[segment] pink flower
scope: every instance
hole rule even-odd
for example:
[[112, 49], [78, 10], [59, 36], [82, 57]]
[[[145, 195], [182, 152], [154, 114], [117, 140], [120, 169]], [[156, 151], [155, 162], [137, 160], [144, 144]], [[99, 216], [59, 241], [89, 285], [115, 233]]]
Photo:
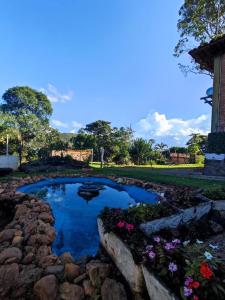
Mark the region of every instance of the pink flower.
[[132, 224], [128, 224], [127, 223], [126, 228], [128, 231], [129, 232], [133, 230], [134, 230], [134, 225]]
[[122, 221], [120, 221], [115, 225], [119, 228], [121, 228], [125, 227], [126, 222], [121, 220]]

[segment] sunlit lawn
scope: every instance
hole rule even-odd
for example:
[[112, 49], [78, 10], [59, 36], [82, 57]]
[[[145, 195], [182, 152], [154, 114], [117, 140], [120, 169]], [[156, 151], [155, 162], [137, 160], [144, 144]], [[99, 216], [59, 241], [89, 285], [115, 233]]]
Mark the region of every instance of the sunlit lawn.
[[153, 167], [149, 166], [134, 166], [130, 167], [122, 166], [123, 167], [117, 166], [105, 167], [101, 170], [99, 163], [93, 163], [92, 166], [94, 169], [93, 173], [96, 174], [113, 175], [130, 177], [131, 178], [135, 178], [158, 183], [176, 185], [181, 185], [190, 186], [194, 188], [201, 188], [205, 190], [214, 190], [219, 189], [225, 186], [225, 181], [212, 180], [188, 177], [180, 175], [174, 175], [173, 173], [169, 174], [169, 172], [166, 174], [162, 173], [166, 170], [179, 170], [191, 168], [191, 169], [195, 168], [196, 172], [198, 167], [200, 169], [204, 166], [200, 165], [186, 165], [154, 166]]
[[[188, 164], [182, 165], [160, 165], [162, 166], [157, 165], [149, 166], [151, 165], [137, 166], [129, 166], [108, 165], [101, 169], [100, 167], [100, 163], [92, 163], [91, 165], [94, 171], [90, 171], [90, 176], [99, 174], [106, 175], [110, 175], [123, 176], [164, 184], [190, 186], [194, 188], [201, 188], [205, 190], [213, 190], [220, 189], [225, 186], [225, 181], [213, 180], [198, 178], [194, 178], [185, 176], [181, 174], [180, 175], [173, 172], [177, 170], [180, 171], [184, 170], [193, 169], [197, 171], [204, 167], [201, 165], [192, 165]], [[57, 176], [61, 176], [66, 173], [67, 174], [77, 174], [83, 171], [74, 169], [63, 169], [53, 173], [59, 175]], [[48, 178], [48, 172], [44, 172], [28, 174], [21, 172], [14, 172], [12, 176], [17, 177], [25, 177], [31, 175], [43, 175]], [[11, 176], [0, 177], [0, 181], [6, 181], [10, 180]], [[167, 173], [164, 172], [167, 171]]]

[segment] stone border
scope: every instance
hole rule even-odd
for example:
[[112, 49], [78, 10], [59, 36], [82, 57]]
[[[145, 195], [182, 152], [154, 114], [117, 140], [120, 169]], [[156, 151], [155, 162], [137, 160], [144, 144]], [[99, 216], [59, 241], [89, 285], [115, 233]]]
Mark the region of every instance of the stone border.
[[102, 220], [98, 219], [97, 221], [98, 225], [98, 229], [101, 243], [109, 254], [116, 265], [127, 281], [133, 293], [139, 293], [139, 294], [143, 292], [144, 282], [141, 267], [134, 262], [133, 255], [129, 249], [120, 238], [116, 236], [113, 232], [105, 233], [105, 231]]
[[140, 227], [145, 233], [146, 235], [150, 235], [155, 232], [159, 231], [166, 228], [173, 229], [181, 225], [193, 220], [198, 220], [203, 216], [210, 212], [212, 208], [212, 201], [204, 201], [198, 205], [193, 207], [181, 210], [178, 211], [178, 213], [159, 219], [144, 223], [141, 224]]
[[166, 300], [178, 300], [178, 298], [155, 276], [150, 272], [148, 270], [144, 265], [141, 265], [142, 270], [145, 281], [146, 286], [149, 296], [151, 300], [157, 300], [161, 299]]
[[[16, 191], [18, 187], [36, 182], [46, 178], [43, 176], [37, 176], [25, 178], [13, 178], [11, 182], [0, 182], [0, 202], [9, 204], [15, 206], [15, 214], [11, 222], [6, 225], [4, 229], [0, 232], [0, 299], [8, 300], [19, 299], [31, 299], [35, 296], [39, 299], [47, 299], [51, 300], [66, 299], [72, 299], [81, 300], [96, 294], [101, 295], [103, 300], [107, 300], [108, 293], [117, 293], [122, 300], [127, 300], [125, 289], [122, 284], [113, 279], [116, 271], [112, 272], [113, 265], [106, 263], [106, 258], [103, 258], [103, 262], [98, 260], [92, 260], [87, 263], [81, 260], [81, 266], [75, 263], [73, 259], [69, 253], [65, 253], [58, 257], [52, 253], [51, 246], [55, 238], [55, 230], [53, 226], [54, 220], [50, 205], [35, 197]], [[57, 175], [51, 175], [52, 178], [60, 176]], [[68, 174], [67, 177], [73, 177]]]

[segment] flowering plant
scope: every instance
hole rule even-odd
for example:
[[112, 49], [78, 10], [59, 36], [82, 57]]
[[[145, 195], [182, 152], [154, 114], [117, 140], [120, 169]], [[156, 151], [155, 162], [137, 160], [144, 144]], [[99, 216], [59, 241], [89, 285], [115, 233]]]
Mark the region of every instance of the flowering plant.
[[184, 299], [196, 300], [205, 299], [216, 300], [225, 299], [225, 291], [224, 287], [225, 283], [225, 266], [214, 254], [215, 246], [211, 244], [209, 248], [206, 244], [199, 243], [199, 242], [186, 246], [178, 239], [174, 239], [169, 241], [159, 236], [153, 236], [149, 245], [146, 246], [143, 253], [144, 255], [144, 261], [148, 268], [161, 278], [163, 282]]

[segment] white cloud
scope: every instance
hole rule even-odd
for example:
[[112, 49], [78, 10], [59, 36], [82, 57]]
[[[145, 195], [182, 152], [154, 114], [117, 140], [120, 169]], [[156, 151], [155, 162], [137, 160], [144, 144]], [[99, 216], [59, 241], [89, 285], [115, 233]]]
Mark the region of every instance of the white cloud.
[[73, 129], [69, 132], [74, 133], [76, 133], [79, 129], [83, 127], [83, 124], [76, 121], [72, 121], [72, 125]]
[[181, 118], [173, 118], [169, 119], [166, 115], [158, 112], [148, 113], [148, 116], [142, 119], [135, 125], [136, 136], [147, 138], [163, 139], [173, 141], [179, 144], [185, 144], [190, 134], [194, 133], [207, 134], [210, 130], [210, 121], [208, 115], [202, 115], [198, 117], [191, 119], [185, 120]]
[[41, 88], [40, 90], [45, 94], [46, 94], [49, 100], [54, 103], [57, 102], [59, 102], [64, 103], [69, 101], [73, 98], [74, 92], [72, 91], [68, 91], [67, 93], [63, 93], [59, 92], [57, 88], [53, 85], [48, 83], [47, 88]]
[[58, 127], [64, 128], [68, 128], [68, 124], [65, 123], [59, 120], [54, 119], [54, 120], [51, 121], [52, 124]]

